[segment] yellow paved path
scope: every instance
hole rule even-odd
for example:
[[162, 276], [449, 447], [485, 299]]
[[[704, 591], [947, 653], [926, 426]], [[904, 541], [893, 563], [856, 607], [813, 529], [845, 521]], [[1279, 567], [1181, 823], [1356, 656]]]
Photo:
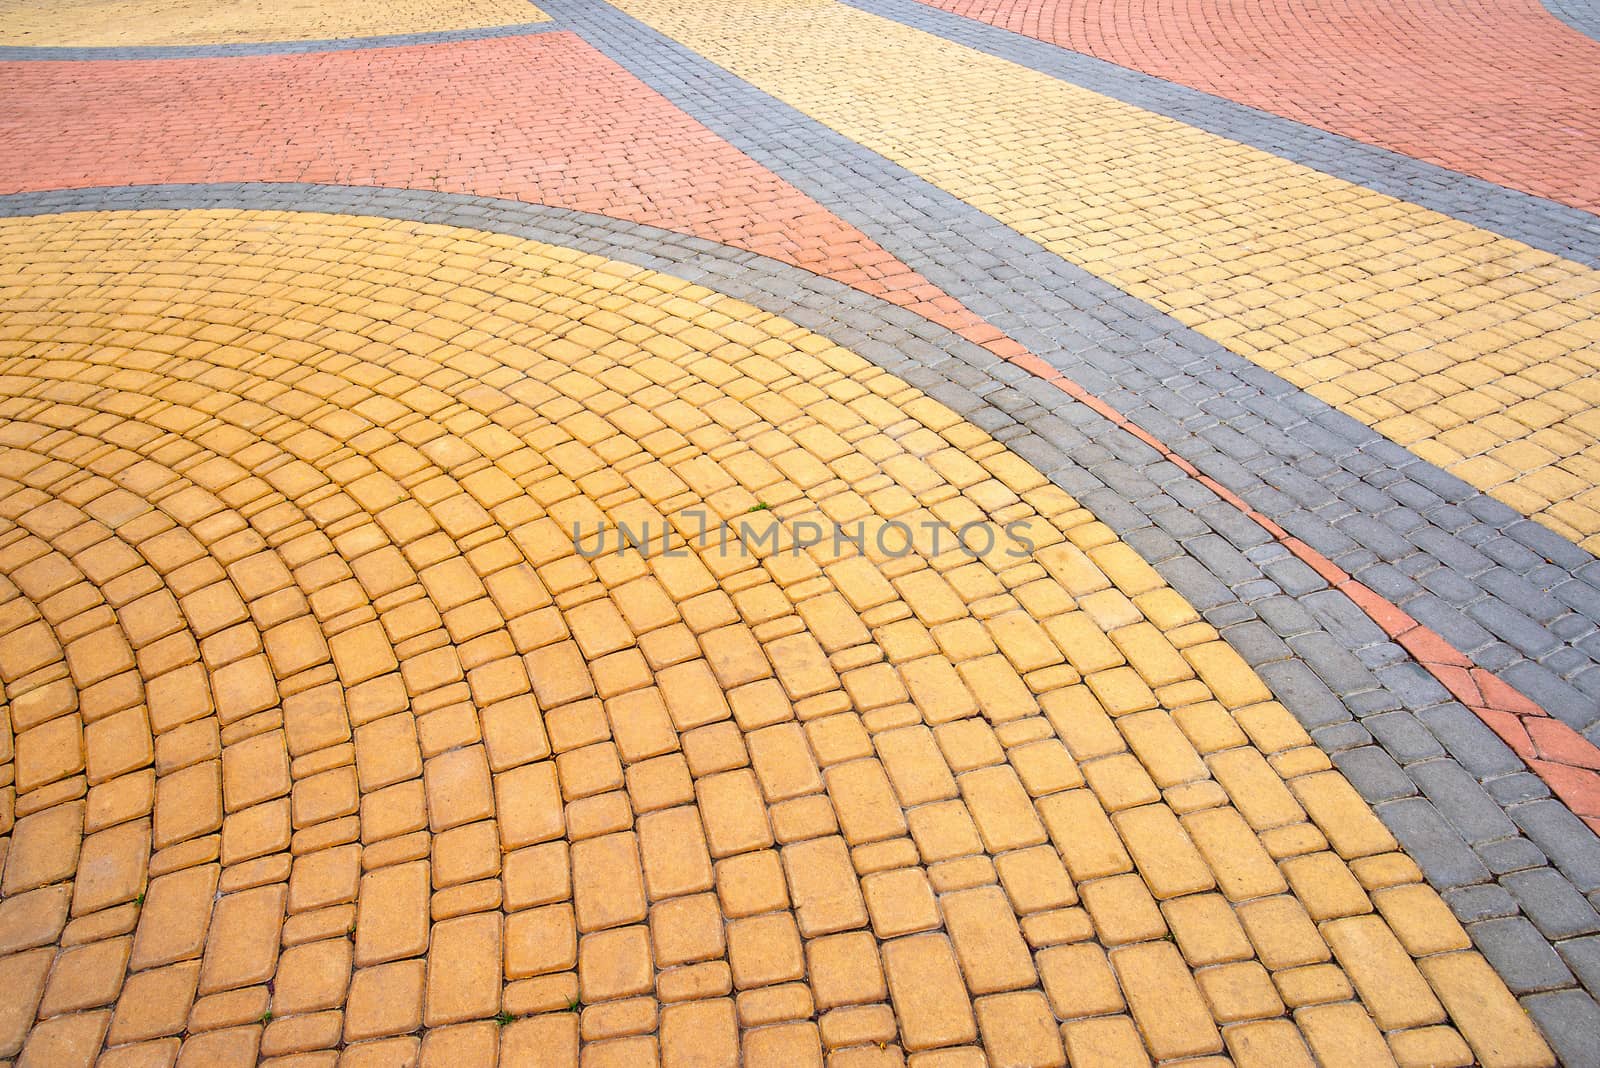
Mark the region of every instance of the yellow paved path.
[[33, 0], [0, 0], [0, 46], [83, 47], [201, 45], [329, 39], [425, 33], [545, 21], [548, 17], [525, 0], [203, 0], [58, 0], [46, 5]]
[[1239, 353], [1595, 552], [1600, 543], [1600, 272], [831, 0], [618, 0], [616, 5], [754, 84]]
[[[104, 1065], [168, 1064], [185, 1029], [180, 1068], [214, 1068], [348, 1043], [340, 1066], [488, 1064], [557, 1066], [584, 1065], [818, 1064], [863, 1065], [976, 1065], [1121, 1065], [1226, 1052], [1237, 1065], [1552, 1064], [1530, 1022], [1384, 827], [1248, 667], [1110, 530], [986, 434], [863, 359], [778, 317], [668, 276], [518, 239], [436, 226], [308, 214], [143, 211], [0, 221], [0, 750], [7, 778], [0, 828], [12, 834], [0, 895], [0, 1059], [69, 1068], [111, 1043]], [[605, 520], [698, 527], [694, 509], [767, 530], [800, 522], [1015, 523], [1035, 552], [881, 551], [827, 543], [806, 550], [580, 557], [569, 528]]]

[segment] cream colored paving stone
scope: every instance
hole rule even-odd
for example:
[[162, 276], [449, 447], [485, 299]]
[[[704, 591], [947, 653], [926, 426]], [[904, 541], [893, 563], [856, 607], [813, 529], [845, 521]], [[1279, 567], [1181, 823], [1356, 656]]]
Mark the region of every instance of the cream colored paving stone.
[[[0, 585], [0, 680], [7, 688], [4, 773], [23, 786], [0, 891], [0, 954], [26, 995], [0, 1015], [0, 1037], [17, 1048], [108, 1036], [126, 1062], [189, 1030], [184, 1061], [296, 1054], [355, 1065], [477, 1056], [496, 1043], [509, 1063], [747, 1063], [950, 1066], [989, 1062], [1136, 1064], [1141, 1057], [1278, 1056], [1371, 1040], [1355, 1013], [1418, 1028], [1391, 1036], [1410, 1061], [1472, 1045], [1486, 1061], [1541, 1063], [1532, 1028], [1498, 1024], [1515, 1005], [1381, 825], [1249, 668], [1109, 530], [972, 424], [824, 337], [695, 285], [572, 250], [449, 227], [287, 212], [137, 212], [0, 220], [0, 501]], [[568, 534], [572, 520], [650, 521], [693, 532], [690, 507], [741, 516], [757, 498], [774, 506], [761, 518], [916, 515], [1027, 520], [1042, 545], [1031, 562], [915, 550], [898, 561], [843, 548], [580, 559]], [[263, 271], [302, 279], [280, 298], [254, 296]]]

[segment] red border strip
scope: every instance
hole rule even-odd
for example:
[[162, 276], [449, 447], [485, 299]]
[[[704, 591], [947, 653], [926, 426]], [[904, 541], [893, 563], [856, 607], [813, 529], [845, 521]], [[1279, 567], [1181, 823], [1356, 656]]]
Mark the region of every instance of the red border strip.
[[1161, 441], [1035, 355], [1025, 352], [1004, 358], [1053, 385], [1161, 453], [1163, 457], [1259, 525], [1288, 550], [1342, 592], [1461, 702], [1487, 724], [1574, 813], [1600, 834], [1600, 749], [1493, 673], [1477, 665], [1438, 634], [1348, 574], [1328, 558], [1288, 532], [1217, 481], [1204, 474]]

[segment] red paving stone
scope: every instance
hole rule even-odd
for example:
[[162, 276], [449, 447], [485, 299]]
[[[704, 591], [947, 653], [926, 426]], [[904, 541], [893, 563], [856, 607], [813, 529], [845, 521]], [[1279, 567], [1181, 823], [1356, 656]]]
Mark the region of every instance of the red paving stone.
[[1266, 0], [926, 0], [922, 2], [1308, 124], [1593, 212], [1600, 207], [1600, 44], [1551, 16], [1536, 0], [1331, 0], [1279, 4]]
[[11, 106], [0, 122], [0, 193], [122, 185], [271, 181], [435, 189], [571, 208], [699, 236], [798, 265], [911, 309], [1005, 356], [1012, 353], [996, 331], [846, 222], [718, 137], [571, 33], [548, 33], [468, 42], [316, 54], [176, 60], [0, 63], [0, 80]]

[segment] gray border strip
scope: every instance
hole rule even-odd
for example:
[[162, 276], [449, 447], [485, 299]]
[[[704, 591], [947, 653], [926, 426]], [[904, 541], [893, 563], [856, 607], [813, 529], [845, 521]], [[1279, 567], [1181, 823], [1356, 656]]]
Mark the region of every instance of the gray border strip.
[[1600, 267], [1600, 216], [1381, 147], [1333, 133], [1198, 90], [912, 0], [840, 0], [846, 4], [1269, 153], [1344, 180], [1435, 211], [1591, 267]]
[[1586, 36], [1600, 41], [1600, 7], [1591, 0], [1541, 0], [1542, 5], [1555, 17]]
[[[673, 274], [775, 312], [841, 343], [953, 408], [1033, 463], [1110, 525], [1211, 621], [1301, 720], [1418, 863], [1570, 1066], [1595, 1064], [1590, 1042], [1600, 1017], [1593, 995], [1600, 985], [1600, 839], [1562, 805], [1496, 736], [1390, 641], [1348, 600], [1213, 493], [1089, 408], [970, 342], [905, 310], [805, 270], [705, 240], [571, 210], [436, 192], [312, 185], [241, 184], [96, 189], [0, 196], [0, 217], [74, 211], [202, 208], [323, 211], [468, 227], [554, 243]], [[1092, 457], [1113, 457], [1120, 476]], [[1130, 493], [1148, 480], [1149, 494]]]
[[320, 40], [234, 43], [202, 45], [77, 47], [37, 46], [0, 46], [0, 61], [63, 61], [152, 60], [198, 58], [219, 58], [331, 52], [448, 43], [526, 35], [563, 30], [554, 20], [540, 22], [418, 33]]
[[[545, 0], [542, 7], [698, 121], [853, 224], [922, 275], [1175, 450], [1179, 455], [1525, 693], [1563, 721], [1600, 742], [1600, 562], [1581, 548], [1148, 305], [1061, 258], [962, 201], [745, 82], [601, 0]], [[1151, 481], [1125, 482], [1132, 473], [1114, 457], [1078, 456], [1131, 496], [1157, 492]]]

